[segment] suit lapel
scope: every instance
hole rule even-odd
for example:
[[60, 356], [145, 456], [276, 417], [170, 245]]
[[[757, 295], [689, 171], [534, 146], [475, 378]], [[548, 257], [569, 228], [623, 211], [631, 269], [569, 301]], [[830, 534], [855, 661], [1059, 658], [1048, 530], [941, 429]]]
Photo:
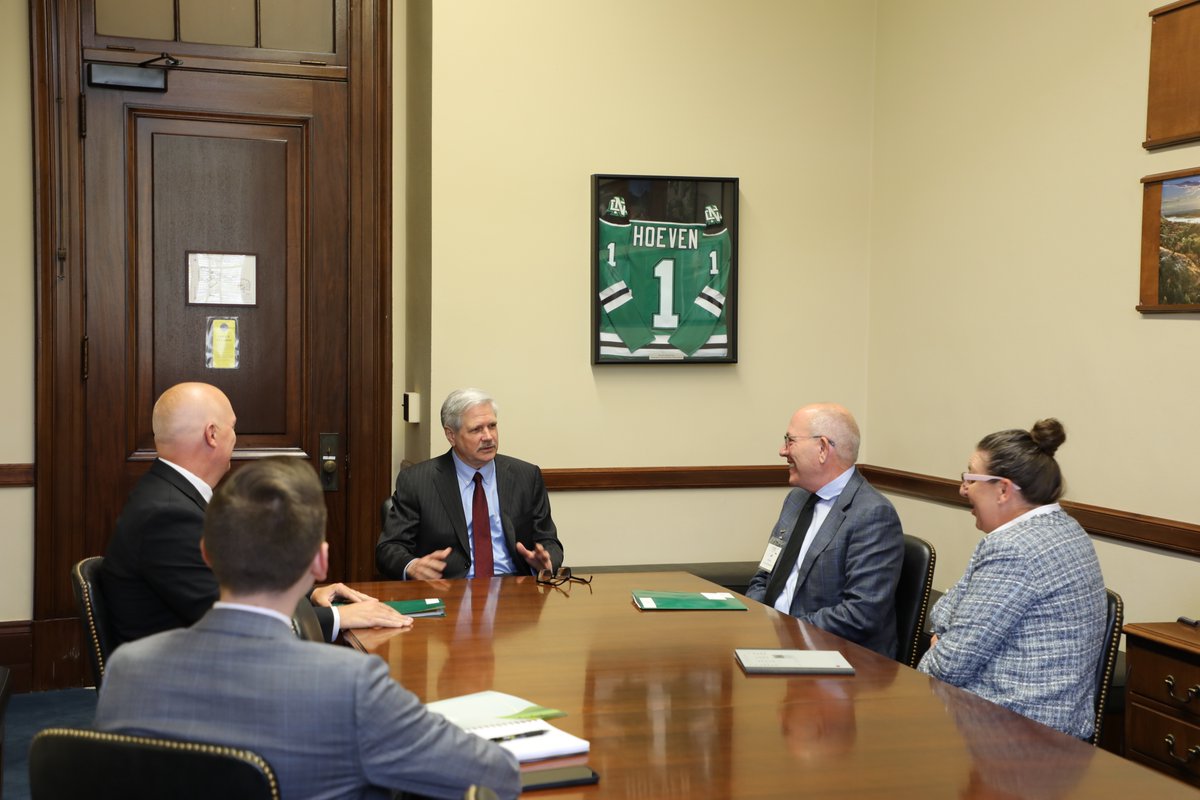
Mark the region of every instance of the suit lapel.
[[799, 571], [798, 586], [803, 584], [816, 559], [833, 540], [844, 522], [855, 495], [862, 482], [861, 475], [856, 471], [835, 501], [833, 506], [821, 525], [807, 551]]
[[437, 473], [436, 488], [446, 514], [450, 521], [463, 552], [470, 554], [471, 550], [458, 482], [454, 462], [451, 454], [449, 450], [437, 461]]
[[495, 457], [497, 488], [497, 496], [499, 500], [502, 525], [508, 551], [516, 569], [520, 570], [525, 563], [517, 554], [516, 547], [515, 527], [510, 516], [504, 513], [505, 508], [514, 507], [515, 501], [512, 500], [514, 489], [513, 477], [509, 468], [510, 464], [500, 454]]
[[151, 465], [151, 472], [169, 484], [183, 494], [202, 511], [206, 510], [207, 502], [191, 482], [175, 469], [160, 460], [156, 459]]

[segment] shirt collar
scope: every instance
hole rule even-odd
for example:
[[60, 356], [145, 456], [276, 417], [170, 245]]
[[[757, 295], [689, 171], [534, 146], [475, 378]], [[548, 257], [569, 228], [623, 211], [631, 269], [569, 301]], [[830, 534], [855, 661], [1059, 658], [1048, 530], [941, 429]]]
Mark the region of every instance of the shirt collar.
[[855, 467], [852, 466], [821, 488], [816, 493], [822, 502], [828, 502], [837, 498], [845, 488], [855, 471]]
[[1021, 522], [1031, 518], [1061, 510], [1061, 506], [1057, 503], [1038, 506], [999, 526], [991, 531], [988, 535], [994, 534], [1014, 526]]
[[185, 468], [160, 456], [158, 459], [178, 472], [194, 486], [204, 499], [206, 503], [211, 501], [213, 494], [213, 488], [200, 478]]
[[213, 604], [213, 609], [229, 609], [254, 613], [277, 619], [291, 629], [292, 625], [292, 620], [277, 611], [265, 607], [231, 602], [218, 601]]
[[494, 479], [496, 468], [494, 459], [477, 469], [466, 464], [460, 459], [455, 451], [450, 450], [461, 490], [468, 484], [473, 484], [475, 472], [481, 473], [483, 485], [490, 486]]

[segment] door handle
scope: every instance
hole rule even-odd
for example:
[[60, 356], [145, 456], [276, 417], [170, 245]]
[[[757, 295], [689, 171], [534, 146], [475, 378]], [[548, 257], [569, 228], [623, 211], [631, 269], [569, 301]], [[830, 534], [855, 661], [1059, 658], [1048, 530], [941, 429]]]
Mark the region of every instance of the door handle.
[[339, 491], [340, 455], [339, 433], [320, 433], [319, 437], [318, 458], [318, 472], [324, 491]]

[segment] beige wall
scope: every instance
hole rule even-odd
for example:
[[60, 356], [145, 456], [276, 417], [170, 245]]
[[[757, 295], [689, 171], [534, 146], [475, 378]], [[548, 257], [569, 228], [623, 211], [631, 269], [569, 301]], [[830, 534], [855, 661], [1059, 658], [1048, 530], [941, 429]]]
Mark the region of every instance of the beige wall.
[[[30, 100], [29, 32], [27, 3], [4, 2], [0, 4], [0, 108], [0, 172], [5, 184], [0, 194], [0, 273], [3, 283], [3, 299], [0, 303], [0, 375], [6, 376], [6, 390], [0, 403], [5, 423], [0, 428], [0, 464], [28, 464], [34, 460], [34, 357], [33, 184]], [[0, 621], [32, 618], [33, 536], [33, 489], [24, 488], [0, 488], [0, 554]]]
[[[1059, 454], [1072, 500], [1190, 522], [1200, 522], [1193, 455], [1200, 447], [1196, 402], [1200, 375], [1193, 367], [1200, 344], [1200, 321], [1194, 317], [1143, 317], [1134, 310], [1138, 297], [1141, 176], [1200, 164], [1197, 144], [1150, 154], [1143, 150], [1151, 9], [1162, 3], [1144, 0], [1077, 0], [964, 3], [953, 0], [906, 0], [879, 5], [869, 358], [870, 461], [881, 465], [947, 477], [961, 473], [976, 441], [993, 430], [1028, 426], [1041, 416], [1059, 416], [1069, 437]], [[1170, 619], [1181, 613], [1200, 614], [1200, 570], [1196, 561], [1098, 540], [1097, 545], [1108, 584], [1125, 596], [1129, 620]], [[959, 576], [978, 537], [969, 514], [907, 502], [900, 506], [907, 527], [932, 539], [941, 552], [936, 583], [943, 587]]]
[[[838, 398], [865, 416], [867, 393], [868, 222], [873, 103], [874, 2], [730, 3], [720, 0], [589, 4], [534, 0], [513, 4], [465, 1], [435, 5], [432, 28], [432, 414], [448, 391], [463, 384], [485, 387], [500, 399], [504, 450], [547, 467], [754, 464], [776, 461], [777, 442], [793, 408], [804, 399]], [[599, 173], [736, 176], [741, 180], [739, 365], [593, 367], [590, 363], [590, 174]], [[578, 563], [757, 558], [781, 499], [752, 492], [629, 492], [554, 496], [552, 500], [570, 559]], [[434, 454], [447, 446], [436, 423], [425, 430]]]
[[[1197, 165], [1196, 145], [1148, 155], [1142, 149], [1150, 2], [1079, 0], [962, 3], [958, 0], [805, 0], [796, 2], [689, 0], [589, 4], [544, 0], [397, 3], [395, 230], [394, 328], [397, 390], [416, 388], [431, 402], [421, 427], [396, 422], [394, 455], [445, 447], [432, 415], [449, 389], [473, 383], [495, 392], [503, 406], [504, 450], [551, 467], [773, 463], [779, 435], [794, 405], [819, 397], [846, 401], [864, 424], [866, 462], [939, 475], [957, 475], [980, 435], [1054, 413], [1065, 421], [1071, 436], [1061, 453], [1072, 500], [1196, 522], [1189, 455], [1200, 443], [1191, 398], [1200, 387], [1188, 368], [1200, 341], [1200, 319], [1146, 319], [1135, 313], [1141, 176]], [[593, 368], [589, 363], [589, 175], [594, 172], [737, 176], [741, 179], [740, 364], [733, 366]], [[781, 499], [779, 491], [555, 493], [555, 514], [574, 563], [756, 559]], [[31, 192], [27, 180], [12, 180], [0, 203], [0, 238], [9, 264], [0, 367], [9, 376], [0, 464], [33, 460], [33, 302]], [[1101, 541], [1097, 544], [1109, 583], [1126, 595], [1132, 620], [1200, 612], [1196, 561]], [[0, 175], [31, 176], [27, 25], [24, 3], [0, 3], [1, 70]], [[32, 490], [0, 489], [5, 556], [0, 566], [0, 620], [31, 617]], [[939, 587], [960, 575], [977, 537], [966, 513], [897, 497], [904, 522], [939, 547]]]

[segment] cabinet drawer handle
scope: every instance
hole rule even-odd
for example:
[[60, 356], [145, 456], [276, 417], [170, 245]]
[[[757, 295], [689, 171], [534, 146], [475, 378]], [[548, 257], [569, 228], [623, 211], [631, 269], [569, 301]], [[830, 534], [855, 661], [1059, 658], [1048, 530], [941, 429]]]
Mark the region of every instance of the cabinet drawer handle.
[[1186, 757], [1180, 756], [1174, 752], [1175, 738], [1173, 734], [1169, 734], [1165, 737], [1164, 741], [1167, 746], [1167, 754], [1173, 759], [1182, 764], [1188, 764], [1200, 757], [1200, 745], [1193, 746], [1187, 750]]
[[1189, 687], [1186, 691], [1186, 697], [1177, 697], [1174, 693], [1175, 681], [1173, 675], [1168, 675], [1164, 681], [1169, 697], [1178, 702], [1186, 704], [1199, 695], [1200, 695], [1200, 684]]

